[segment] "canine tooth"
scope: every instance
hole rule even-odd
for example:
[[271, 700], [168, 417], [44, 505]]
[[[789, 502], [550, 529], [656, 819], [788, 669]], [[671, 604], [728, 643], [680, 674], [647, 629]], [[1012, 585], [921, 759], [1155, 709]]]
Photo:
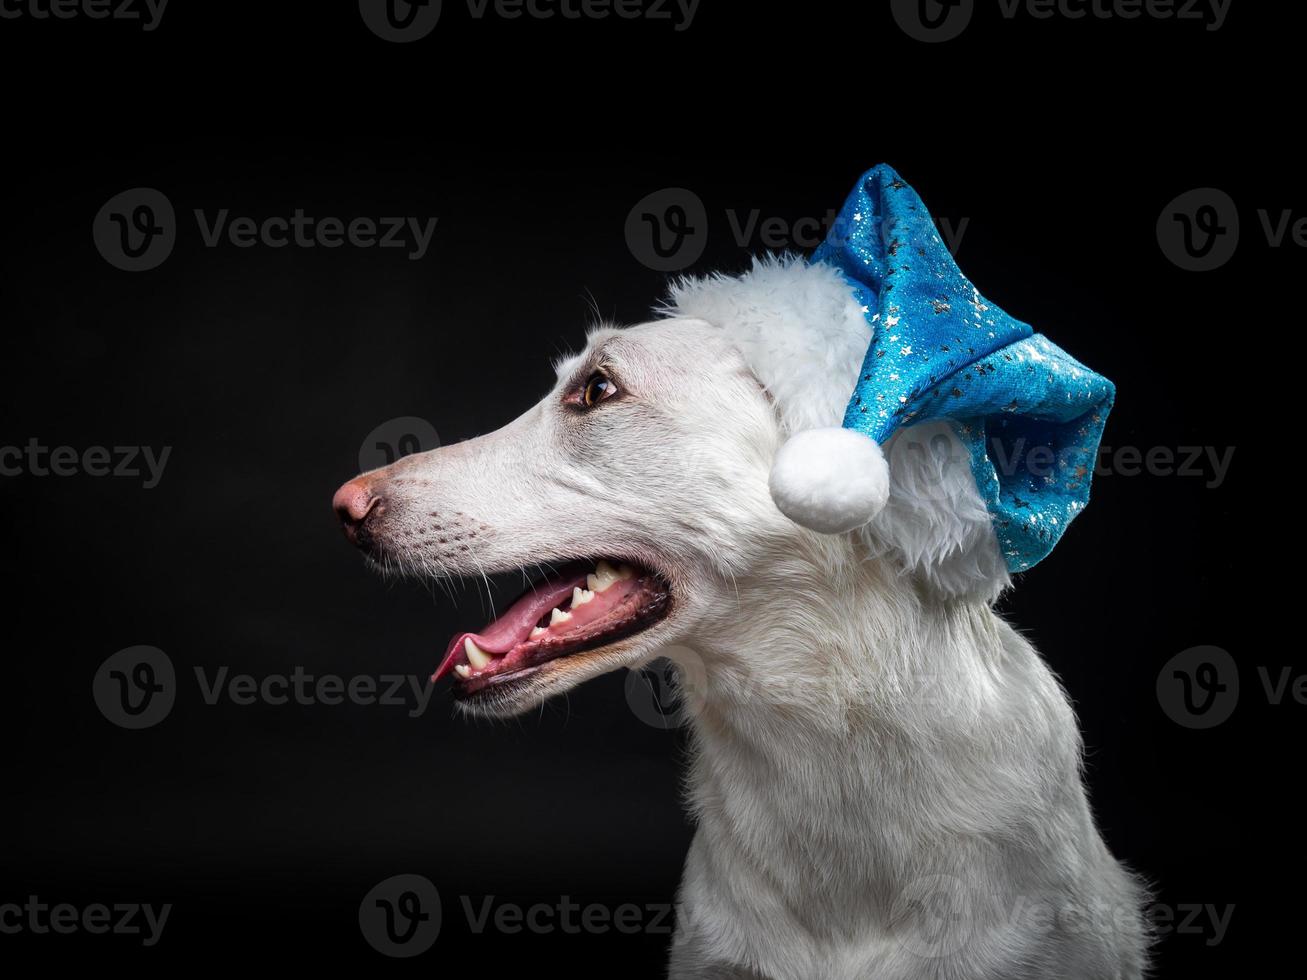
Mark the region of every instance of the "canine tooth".
[[455, 671], [458, 676], [464, 679], [470, 678], [472, 672], [470, 667], [465, 664], [460, 664], [455, 666]]
[[530, 638], [535, 638], [547, 632], [546, 628], [537, 626], [533, 628], [530, 634]]
[[575, 607], [589, 602], [593, 600], [595, 595], [594, 591], [584, 590], [578, 587], [574, 587], [572, 601], [572, 606]]
[[603, 592], [614, 583], [622, 578], [619, 572], [605, 560], [599, 560], [594, 573], [587, 576], [587, 589], [594, 592]]
[[464, 647], [465, 652], [471, 665], [478, 671], [483, 669], [491, 663], [492, 657], [477, 646], [470, 637], [465, 639]]
[[572, 619], [572, 614], [564, 612], [557, 608], [554, 608], [551, 613], [550, 625], [568, 621]]

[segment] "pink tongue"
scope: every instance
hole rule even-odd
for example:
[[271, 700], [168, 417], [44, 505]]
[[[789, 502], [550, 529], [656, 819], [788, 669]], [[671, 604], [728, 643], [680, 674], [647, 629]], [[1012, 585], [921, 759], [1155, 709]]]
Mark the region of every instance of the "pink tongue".
[[466, 640], [469, 636], [479, 648], [488, 653], [502, 655], [527, 638], [540, 619], [572, 595], [573, 588], [585, 586], [586, 574], [582, 573], [568, 579], [544, 583], [521, 597], [506, 611], [480, 633], [462, 633], [455, 636], [448, 646], [445, 657], [432, 679], [437, 681], [452, 671]]

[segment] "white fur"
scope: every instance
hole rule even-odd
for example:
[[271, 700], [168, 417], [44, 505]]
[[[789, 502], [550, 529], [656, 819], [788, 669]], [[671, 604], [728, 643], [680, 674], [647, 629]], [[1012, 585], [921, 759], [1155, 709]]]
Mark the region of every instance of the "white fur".
[[787, 433], [839, 424], [873, 335], [869, 323], [839, 271], [825, 264], [808, 265], [801, 257], [756, 257], [751, 270], [735, 278], [721, 275], [682, 279], [672, 284], [662, 313], [702, 319], [726, 331], [752, 371], [775, 402]]
[[[820, 392], [769, 373], [759, 360], [799, 351], [803, 326], [845, 319], [821, 344], [834, 372], [847, 372], [867, 342], [840, 339], [859, 313], [836, 301], [829, 275], [793, 263], [761, 266], [766, 289], [752, 290], [725, 280], [681, 286], [676, 301], [698, 311], [623, 330], [596, 330], [584, 353], [563, 363], [556, 388], [524, 416], [490, 435], [405, 459], [366, 477], [380, 502], [369, 519], [381, 565], [414, 574], [475, 576], [583, 556], [624, 556], [659, 571], [672, 585], [673, 609], [662, 623], [602, 652], [553, 660], [521, 692], [475, 709], [496, 716], [520, 713], [592, 676], [667, 653], [678, 663], [694, 736], [688, 795], [698, 827], [686, 863], [670, 970], [672, 978], [978, 980], [1139, 978], [1144, 968], [1146, 940], [1138, 883], [1109, 854], [1093, 823], [1081, 779], [1081, 742], [1068, 699], [1034, 648], [991, 610], [989, 599], [1005, 581], [973, 482], [950, 459], [960, 449], [943, 426], [925, 444], [909, 429], [889, 446], [891, 492], [884, 512], [861, 533], [821, 535], [795, 524], [776, 510], [766, 484], [777, 448], [794, 429], [836, 424], [848, 388], [823, 381]], [[563, 404], [597, 365], [610, 372], [621, 394], [582, 414]], [[743, 323], [793, 325], [787, 339], [741, 336]]]
[[823, 533], [843, 533], [862, 527], [884, 508], [889, 494], [888, 465], [878, 444], [858, 432], [840, 426], [803, 430], [790, 437], [777, 453], [769, 478], [769, 489], [779, 509], [797, 523]]
[[887, 506], [861, 532], [872, 552], [889, 558], [908, 573], [922, 577], [938, 595], [993, 600], [1011, 581], [993, 529], [992, 518], [976, 490], [968, 452], [946, 422], [929, 422], [898, 431], [887, 443], [891, 484]]

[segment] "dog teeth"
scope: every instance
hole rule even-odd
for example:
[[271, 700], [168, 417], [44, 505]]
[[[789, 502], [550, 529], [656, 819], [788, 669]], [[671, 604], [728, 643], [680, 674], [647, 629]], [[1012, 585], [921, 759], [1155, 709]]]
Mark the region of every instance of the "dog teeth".
[[622, 579], [621, 573], [605, 560], [601, 560], [596, 565], [595, 572], [587, 576], [587, 589], [592, 592], [602, 592], [608, 589], [613, 583]]
[[470, 637], [465, 639], [464, 647], [468, 660], [472, 667], [479, 671], [484, 669], [492, 662], [492, 657], [477, 646]]
[[459, 664], [454, 667], [455, 672], [460, 678], [467, 679], [471, 677], [472, 671], [469, 665], [463, 664]]
[[561, 622], [566, 622], [572, 619], [572, 615], [557, 608], [554, 608], [551, 613], [550, 626], [554, 625]]
[[593, 600], [595, 596], [595, 592], [591, 590], [584, 590], [576, 586], [573, 591], [572, 604], [573, 608], [587, 603]]
[[548, 629], [538, 626], [533, 628], [530, 634], [530, 638], [536, 638], [546, 633]]

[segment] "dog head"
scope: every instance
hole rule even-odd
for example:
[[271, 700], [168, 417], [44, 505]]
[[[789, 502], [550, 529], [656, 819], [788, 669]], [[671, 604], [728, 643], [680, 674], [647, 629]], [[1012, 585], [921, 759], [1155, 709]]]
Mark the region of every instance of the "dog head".
[[[454, 637], [436, 676], [453, 675], [461, 704], [484, 714], [515, 714], [603, 672], [638, 664], [739, 614], [738, 583], [797, 555], [812, 555], [812, 565], [850, 560], [840, 549], [861, 548], [860, 560], [882, 561], [945, 596], [989, 597], [1007, 580], [963, 453], [943, 430], [913, 435], [914, 452], [891, 452], [891, 502], [873, 524], [837, 539], [798, 527], [776, 509], [767, 487], [773, 457], [789, 431], [836, 422], [867, 343], [867, 323], [832, 270], [796, 262], [765, 262], [743, 277], [680, 282], [661, 318], [635, 327], [594, 329], [583, 351], [558, 364], [556, 385], [539, 403], [507, 426], [479, 438], [408, 457], [347, 482], [334, 500], [346, 534], [379, 569], [423, 577], [473, 577], [520, 570], [539, 579], [488, 628]], [[792, 368], [800, 361], [825, 365], [807, 378]], [[814, 363], [812, 344], [826, 345]]]

